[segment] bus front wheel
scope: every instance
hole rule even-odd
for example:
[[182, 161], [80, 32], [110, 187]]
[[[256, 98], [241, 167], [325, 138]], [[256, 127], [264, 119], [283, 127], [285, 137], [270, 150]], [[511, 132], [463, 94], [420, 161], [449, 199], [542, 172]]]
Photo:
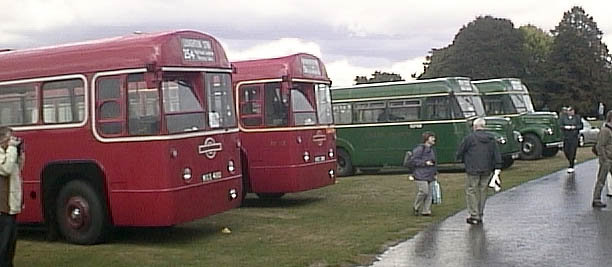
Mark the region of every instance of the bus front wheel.
[[337, 152], [338, 153], [337, 164], [338, 176], [349, 176], [353, 175], [355, 170], [354, 169], [350, 157], [346, 151], [342, 149], [338, 149]]
[[56, 207], [56, 214], [57, 224], [60, 232], [68, 242], [84, 245], [96, 244], [104, 241], [109, 227], [106, 213], [102, 199], [97, 192], [93, 189], [91, 185], [83, 181], [75, 180], [66, 184], [61, 190], [57, 198]]
[[521, 159], [532, 160], [536, 159], [542, 156], [542, 143], [536, 135], [532, 134], [527, 134], [524, 136], [524, 140], [522, 144], [521, 155]]

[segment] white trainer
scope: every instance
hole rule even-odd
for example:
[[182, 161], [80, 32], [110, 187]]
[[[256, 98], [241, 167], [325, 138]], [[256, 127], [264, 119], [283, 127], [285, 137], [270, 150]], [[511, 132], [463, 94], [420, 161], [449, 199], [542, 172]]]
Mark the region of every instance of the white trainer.
[[569, 173], [574, 173], [575, 169], [574, 171], [574, 168], [568, 168], [567, 171]]

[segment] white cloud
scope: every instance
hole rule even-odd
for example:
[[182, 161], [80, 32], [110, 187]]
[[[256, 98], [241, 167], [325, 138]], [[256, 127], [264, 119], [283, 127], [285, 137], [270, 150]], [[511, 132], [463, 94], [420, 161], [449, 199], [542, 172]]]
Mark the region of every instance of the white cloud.
[[332, 62], [324, 62], [326, 66], [328, 74], [334, 86], [349, 86], [354, 84], [354, 80], [356, 76], [363, 76], [370, 77], [375, 71], [388, 72], [399, 74], [405, 80], [412, 80], [411, 75], [415, 73], [417, 76], [423, 72], [423, 63], [425, 59], [424, 57], [416, 58], [393, 63], [389, 65], [384, 65], [373, 67], [364, 67], [351, 64], [348, 59], [344, 59]]
[[248, 60], [252, 59], [269, 58], [280, 57], [298, 53], [308, 53], [321, 58], [322, 55], [320, 46], [314, 42], [307, 42], [297, 38], [281, 38], [281, 39], [266, 43], [260, 44], [242, 51], [235, 51], [227, 45], [223, 44], [230, 61]]

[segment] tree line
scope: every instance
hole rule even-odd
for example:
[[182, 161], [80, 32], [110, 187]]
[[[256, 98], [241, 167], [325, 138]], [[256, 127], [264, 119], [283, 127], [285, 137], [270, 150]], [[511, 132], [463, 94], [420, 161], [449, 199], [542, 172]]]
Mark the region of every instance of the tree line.
[[[602, 101], [609, 108], [612, 103], [612, 58], [607, 47], [602, 41], [602, 34], [592, 16], [588, 15], [582, 7], [575, 6], [563, 14], [563, 18], [553, 30], [547, 32], [533, 25], [527, 25], [515, 28], [511, 20], [489, 16], [480, 16], [461, 28], [456, 35], [452, 43], [445, 47], [431, 50], [424, 63], [424, 72], [416, 78], [421, 79], [454, 76], [464, 76], [476, 80], [498, 78], [520, 78], [528, 87], [536, 109], [558, 111], [564, 106], [573, 105], [580, 114], [593, 115], [597, 113], [597, 104]], [[379, 79], [367, 79], [356, 77], [355, 81], [359, 83], [372, 82], [387, 78], [385, 73], [378, 72]], [[401, 81], [400, 75], [392, 74], [397, 76], [391, 77]]]

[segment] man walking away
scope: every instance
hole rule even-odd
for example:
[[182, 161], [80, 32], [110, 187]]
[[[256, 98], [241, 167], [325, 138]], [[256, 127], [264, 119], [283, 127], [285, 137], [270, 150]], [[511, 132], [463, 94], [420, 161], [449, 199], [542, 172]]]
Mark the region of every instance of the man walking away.
[[[606, 122], [602, 126], [598, 135], [598, 139], [596, 145], [596, 149], [598, 156], [599, 163], [599, 167], [597, 177], [593, 194], [593, 198], [592, 207], [599, 208], [606, 207], [606, 204], [601, 201], [601, 195], [608, 173], [611, 173], [612, 161], [612, 110], [607, 112], [606, 118]], [[611, 192], [607, 192], [610, 194]]]
[[478, 224], [482, 223], [487, 195], [487, 190], [489, 182], [492, 178], [498, 179], [502, 164], [502, 159], [495, 137], [485, 131], [485, 121], [482, 117], [473, 121], [473, 132], [464, 138], [457, 152], [456, 159], [464, 163], [466, 172], [466, 183], [465, 190], [467, 207], [469, 215], [466, 221], [470, 224]]
[[569, 106], [565, 115], [560, 116], [560, 121], [561, 129], [563, 133], [564, 137], [564, 144], [563, 149], [565, 156], [569, 162], [569, 166], [567, 170], [568, 173], [574, 173], [574, 166], [575, 158], [579, 140], [579, 131], [583, 129], [581, 118], [579, 115], [575, 114], [573, 107]]

